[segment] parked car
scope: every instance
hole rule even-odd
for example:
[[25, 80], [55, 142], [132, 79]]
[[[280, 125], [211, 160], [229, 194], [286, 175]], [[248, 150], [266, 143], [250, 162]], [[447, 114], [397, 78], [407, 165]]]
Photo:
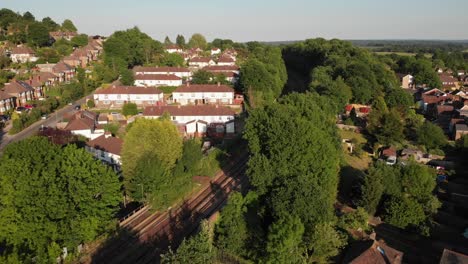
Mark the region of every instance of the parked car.
[[9, 120], [11, 118], [7, 115], [0, 115], [0, 122], [5, 122]]
[[387, 158], [386, 163], [388, 165], [395, 165], [397, 161], [397, 158], [395, 156], [391, 156]]
[[28, 109], [24, 107], [17, 107], [15, 111], [19, 114], [21, 114], [23, 112], [27, 111]]
[[41, 116], [41, 119], [45, 120], [45, 118], [46, 120], [48, 116], [47, 115], [47, 114], [45, 114]]
[[81, 109], [81, 106], [79, 105], [75, 105], [74, 109], [78, 111], [79, 110]]

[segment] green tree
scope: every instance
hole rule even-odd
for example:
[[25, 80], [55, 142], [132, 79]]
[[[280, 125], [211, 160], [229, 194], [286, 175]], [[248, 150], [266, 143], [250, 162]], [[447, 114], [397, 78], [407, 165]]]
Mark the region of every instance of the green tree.
[[186, 45], [185, 37], [182, 35], [177, 35], [176, 40], [176, 44], [180, 47], [184, 48]]
[[88, 108], [94, 108], [95, 106], [94, 100], [91, 99], [87, 101], [86, 104]]
[[201, 224], [201, 231], [193, 237], [184, 240], [178, 249], [175, 255], [171, 250], [169, 253], [162, 255], [161, 263], [166, 264], [181, 264], [185, 263], [202, 264], [213, 263], [215, 259], [216, 253], [216, 248], [212, 245], [213, 239], [212, 228], [209, 222], [205, 220]]
[[364, 207], [369, 214], [373, 215], [376, 211], [383, 193], [384, 189], [382, 182], [382, 178], [383, 176], [377, 168], [371, 167], [368, 173], [364, 176], [364, 181], [361, 188], [361, 198], [358, 202], [358, 205]]
[[60, 26], [54, 20], [49, 17], [44, 17], [41, 22], [47, 28], [49, 32], [58, 30]]
[[177, 162], [174, 173], [176, 174], [185, 174], [194, 175], [197, 167], [200, 161], [202, 160], [203, 156], [201, 149], [201, 144], [200, 140], [196, 139], [191, 139], [184, 141], [183, 146], [182, 156]]
[[431, 149], [435, 149], [446, 146], [447, 144], [447, 138], [444, 133], [442, 129], [438, 126], [430, 122], [424, 122], [416, 131], [417, 140], [418, 144], [420, 144], [426, 146], [426, 148]]
[[88, 43], [88, 36], [85, 34], [79, 34], [71, 39], [71, 44], [75, 47], [82, 47], [87, 45]]
[[138, 113], [138, 108], [136, 104], [134, 103], [127, 103], [122, 107], [122, 111], [123, 115], [127, 116], [131, 116], [139, 114]]
[[173, 44], [171, 40], [170, 40], [168, 36], [166, 36], [164, 40], [164, 44], [167, 45], [165, 46]]
[[77, 32], [77, 29], [71, 20], [67, 19], [65, 19], [62, 24], [61, 26], [61, 30], [63, 31], [72, 32]]
[[212, 80], [214, 77], [213, 73], [203, 70], [199, 70], [193, 74], [191, 82], [194, 84], [209, 84], [213, 81]]
[[[256, 109], [250, 112], [243, 135], [248, 141], [251, 154], [249, 163], [248, 174], [252, 185], [259, 195], [268, 194], [268, 209], [273, 216], [278, 218], [284, 215], [293, 214], [299, 216], [307, 229], [319, 222], [329, 221], [333, 220], [333, 206], [336, 196], [338, 180], [338, 163], [341, 150], [337, 138], [336, 129], [332, 124], [334, 119], [331, 106], [328, 100], [312, 94], [293, 94], [282, 98], [278, 104], [267, 105], [264, 109]], [[310, 148], [311, 144], [315, 148]]]
[[192, 48], [201, 48], [202, 50], [206, 49], [207, 45], [207, 42], [205, 38], [202, 34], [198, 33], [196, 33], [192, 35], [190, 39], [189, 38], [188, 46]]
[[28, 34], [28, 42], [33, 45], [39, 47], [46, 46], [49, 42], [50, 39], [49, 32], [46, 26], [45, 26], [41, 23], [33, 23], [29, 25]]
[[316, 225], [311, 234], [305, 234], [310, 237], [310, 242], [309, 249], [313, 249], [310, 259], [313, 262], [324, 263], [328, 262], [328, 259], [335, 256], [339, 254], [340, 250], [346, 246], [346, 237], [344, 236], [335, 229], [332, 223], [328, 222], [324, 222]]
[[300, 263], [301, 261], [302, 250], [300, 246], [302, 241], [302, 237], [304, 232], [304, 226], [299, 217], [288, 215], [272, 223], [269, 228], [268, 234], [268, 238], [266, 246], [267, 256], [267, 263]]
[[418, 202], [411, 198], [401, 197], [393, 197], [385, 203], [385, 207], [384, 220], [390, 224], [401, 228], [405, 228], [410, 225], [420, 225], [426, 218], [423, 208]]
[[35, 20], [35, 18], [33, 14], [28, 11], [23, 14], [23, 19], [29, 21], [34, 22]]
[[183, 57], [179, 54], [175, 53], [164, 53], [166, 54], [162, 54], [159, 60], [159, 64], [162, 66], [176, 67], [180, 67], [185, 65], [185, 61]]
[[236, 255], [241, 255], [245, 253], [245, 243], [248, 236], [248, 232], [246, 223], [244, 217], [246, 210], [244, 204], [244, 199], [241, 194], [236, 192], [231, 195], [226, 206], [222, 210], [221, 217], [215, 229], [216, 237], [216, 243], [220, 250]]
[[61, 247], [67, 247], [72, 253], [78, 244], [91, 241], [99, 234], [107, 228], [113, 218], [121, 199], [120, 190], [120, 185], [117, 175], [100, 162], [96, 160], [83, 149], [79, 149], [73, 145], [69, 145], [64, 148], [49, 143], [48, 139], [43, 137], [34, 137], [8, 145], [1, 159], [0, 166], [0, 191], [1, 195], [0, 200], [0, 242], [7, 247], [2, 255], [9, 255], [21, 253], [18, 257], [23, 261], [28, 262], [32, 257], [36, 257], [38, 263], [51, 263], [59, 256]]
[[134, 85], [134, 76], [133, 72], [129, 69], [124, 69], [126, 70], [122, 70], [121, 73], [120, 80], [123, 85], [130, 85], [128, 86]]
[[176, 127], [168, 120], [159, 120], [137, 119], [127, 133], [124, 142], [122, 149], [122, 167], [125, 178], [125, 182], [128, 184], [130, 180], [134, 177], [138, 168], [138, 163], [145, 157], [150, 157], [160, 162], [164, 170], [170, 170], [174, 167], [177, 160], [181, 157], [182, 151], [182, 140]]
[[401, 116], [396, 109], [392, 109], [387, 113], [385, 113], [379, 116], [380, 117], [372, 121], [369, 126], [369, 132], [375, 136], [380, 143], [386, 145], [390, 145], [401, 141], [404, 137], [403, 130], [404, 128]]

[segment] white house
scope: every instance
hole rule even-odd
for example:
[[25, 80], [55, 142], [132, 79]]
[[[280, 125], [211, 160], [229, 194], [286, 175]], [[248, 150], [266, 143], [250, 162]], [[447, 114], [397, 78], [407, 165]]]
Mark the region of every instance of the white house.
[[11, 60], [15, 63], [19, 63], [34, 62], [38, 60], [40, 58], [36, 57], [36, 54], [32, 49], [28, 47], [23, 46], [21, 47], [16, 47], [11, 50], [10, 56]]
[[89, 152], [98, 159], [106, 162], [112, 165], [116, 165], [121, 166], [121, 152], [123, 143], [122, 139], [116, 137], [112, 137], [111, 132], [107, 132], [102, 135], [94, 139], [87, 142], [85, 148]]
[[137, 66], [133, 69], [135, 76], [139, 75], [154, 74], [172, 74], [177, 76], [181, 78], [189, 78], [192, 76], [192, 72], [187, 68], [179, 67], [149, 67]]
[[221, 53], [221, 49], [217, 48], [213, 48], [211, 49], [211, 53], [212, 57], [214, 55], [220, 54]]
[[177, 45], [170, 45], [166, 47], [165, 46], [165, 51], [169, 53], [182, 53], [183, 51], [183, 49]]
[[137, 86], [178, 86], [182, 85], [182, 78], [172, 74], [140, 74], [135, 76], [134, 85]]
[[80, 135], [92, 140], [104, 134], [104, 130], [103, 126], [97, 124], [97, 114], [89, 111], [81, 111], [75, 114], [70, 120], [64, 129], [69, 131], [75, 135]]
[[226, 85], [215, 84], [213, 85], [206, 84], [200, 85], [196, 85], [188, 83], [186, 85], [180, 86], [173, 92], [172, 97], [174, 103], [178, 103], [182, 105], [193, 104], [232, 104], [234, 97], [234, 89]]
[[211, 65], [215, 65], [216, 64], [211, 58], [201, 57], [196, 57], [189, 60], [189, 66], [201, 68]]
[[160, 117], [165, 113], [169, 114], [172, 121], [177, 125], [184, 128], [185, 135], [205, 135], [209, 125], [218, 125], [223, 128], [218, 131], [224, 133], [224, 129], [226, 126], [226, 132], [230, 133], [234, 133], [234, 125], [233, 121], [235, 117], [235, 113], [231, 108], [223, 106], [213, 105], [188, 105], [186, 106], [174, 105], [168, 106], [150, 106], [145, 108], [143, 114], [144, 118], [155, 119]]
[[93, 96], [96, 107], [101, 108], [121, 108], [123, 104], [129, 102], [137, 104], [138, 107], [143, 107], [151, 105], [155, 105], [163, 101], [163, 92], [157, 88], [151, 87], [129, 86], [116, 86], [114, 85], [110, 87], [98, 89]]
[[6, 92], [2, 90], [0, 90], [0, 114], [2, 114], [7, 111], [13, 108], [14, 107], [14, 103], [15, 101], [14, 96], [13, 96]]

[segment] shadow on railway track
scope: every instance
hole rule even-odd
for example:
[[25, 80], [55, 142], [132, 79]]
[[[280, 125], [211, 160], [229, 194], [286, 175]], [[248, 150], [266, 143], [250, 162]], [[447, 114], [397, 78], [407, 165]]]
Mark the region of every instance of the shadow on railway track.
[[91, 263], [159, 263], [161, 254], [166, 253], [170, 246], [173, 251], [177, 249], [184, 239], [196, 233], [202, 220], [208, 218], [222, 207], [226, 202], [230, 192], [239, 185], [240, 179], [235, 178], [235, 180], [228, 183], [221, 183], [211, 182], [207, 193], [205, 198], [198, 200], [187, 200], [177, 207], [166, 212], [156, 221], [151, 221], [147, 224], [140, 226], [138, 230], [134, 230], [127, 228], [122, 229], [109, 239], [99, 248], [95, 252], [91, 259]]

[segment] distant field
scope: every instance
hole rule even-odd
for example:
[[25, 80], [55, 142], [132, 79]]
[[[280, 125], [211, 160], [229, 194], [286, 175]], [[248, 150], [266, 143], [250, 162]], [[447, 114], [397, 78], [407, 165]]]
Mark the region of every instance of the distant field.
[[462, 52], [468, 53], [468, 49], [466, 50], [465, 50]]

